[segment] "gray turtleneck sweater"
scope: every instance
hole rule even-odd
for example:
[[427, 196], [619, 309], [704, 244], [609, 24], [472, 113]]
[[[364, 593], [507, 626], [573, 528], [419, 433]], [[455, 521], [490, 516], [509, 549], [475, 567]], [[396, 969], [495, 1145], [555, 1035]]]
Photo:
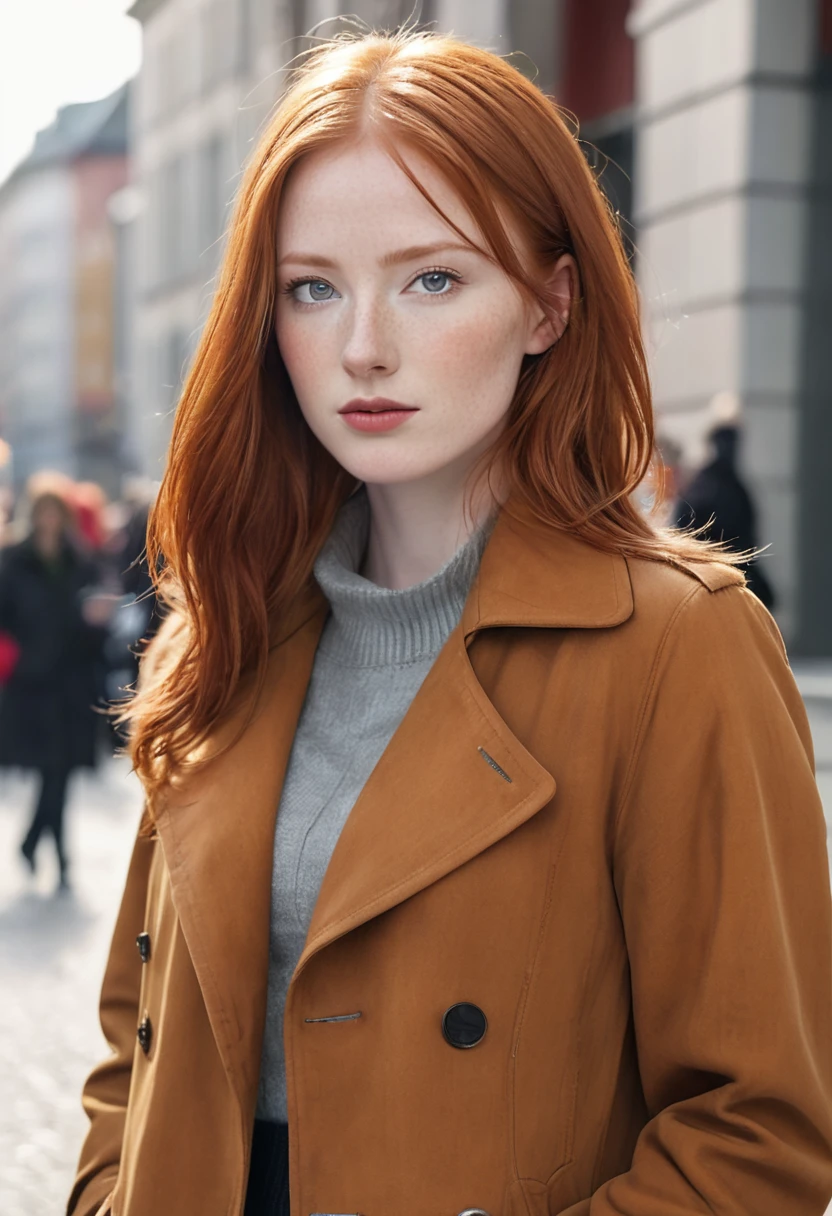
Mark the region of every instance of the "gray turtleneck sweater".
[[477, 530], [442, 568], [426, 581], [401, 590], [383, 589], [359, 575], [368, 539], [370, 506], [362, 488], [342, 507], [331, 534], [314, 566], [314, 574], [331, 607], [318, 647], [309, 684], [290, 755], [276, 823], [271, 916], [267, 1012], [256, 1117], [287, 1122], [283, 1021], [287, 990], [302, 950], [324, 874], [346, 819], [444, 643], [458, 623], [494, 520]]

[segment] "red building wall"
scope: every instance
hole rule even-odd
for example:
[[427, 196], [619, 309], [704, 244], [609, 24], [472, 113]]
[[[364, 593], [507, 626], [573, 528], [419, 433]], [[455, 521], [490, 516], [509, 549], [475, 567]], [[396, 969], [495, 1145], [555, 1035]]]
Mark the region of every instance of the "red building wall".
[[821, 51], [824, 56], [832, 56], [832, 0], [820, 0], [820, 37]]
[[626, 19], [631, 7], [631, 0], [566, 0], [564, 10], [563, 75], [557, 100], [585, 123], [630, 105], [634, 97], [634, 45], [626, 30]]

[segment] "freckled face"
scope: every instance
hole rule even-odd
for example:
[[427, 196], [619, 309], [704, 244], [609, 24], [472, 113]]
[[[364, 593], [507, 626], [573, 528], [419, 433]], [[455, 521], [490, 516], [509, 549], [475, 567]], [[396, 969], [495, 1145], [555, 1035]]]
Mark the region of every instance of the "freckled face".
[[[281, 204], [278, 234], [280, 289], [276, 326], [279, 348], [305, 419], [315, 435], [345, 469], [367, 483], [391, 484], [430, 476], [458, 464], [461, 475], [501, 432], [516, 388], [524, 353], [538, 353], [552, 341], [540, 333], [540, 322], [503, 270], [465, 245], [378, 144], [367, 140], [312, 154], [292, 170]], [[439, 205], [467, 236], [481, 244], [483, 240], [462, 201], [431, 163], [409, 150], [406, 162]], [[382, 398], [414, 409], [390, 429], [360, 429], [362, 420], [338, 412], [355, 399], [377, 405]]]

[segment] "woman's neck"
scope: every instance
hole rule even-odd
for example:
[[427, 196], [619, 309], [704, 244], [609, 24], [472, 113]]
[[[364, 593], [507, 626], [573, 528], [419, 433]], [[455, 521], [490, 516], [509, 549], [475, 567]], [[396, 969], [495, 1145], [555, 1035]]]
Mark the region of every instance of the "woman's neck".
[[367, 484], [366, 489], [370, 507], [370, 524], [367, 550], [361, 572], [364, 577], [381, 587], [403, 589], [428, 579], [447, 562], [475, 530], [487, 519], [502, 497], [497, 498], [487, 485], [482, 486], [466, 506], [464, 487], [458, 480], [442, 482], [437, 478], [390, 484]]

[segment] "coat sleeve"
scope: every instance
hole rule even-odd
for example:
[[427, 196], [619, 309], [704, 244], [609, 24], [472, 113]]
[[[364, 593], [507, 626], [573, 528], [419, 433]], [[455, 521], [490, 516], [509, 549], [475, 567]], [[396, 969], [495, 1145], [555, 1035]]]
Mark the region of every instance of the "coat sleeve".
[[602, 1184], [591, 1198], [568, 1208], [561, 1216], [688, 1216], [709, 1212], [733, 1216], [822, 1216], [832, 1193], [832, 938], [825, 824], [814, 778], [811, 739], [804, 710], [775, 623], [749, 591], [734, 585], [711, 593], [700, 586], [688, 596], [665, 635], [642, 709], [637, 743], [618, 818], [614, 854], [615, 880], [628, 950], [639, 1067], [648, 1115], [628, 1171]]
[[112, 1054], [94, 1069], [86, 1081], [81, 1101], [91, 1123], [81, 1153], [75, 1181], [67, 1206], [67, 1216], [95, 1216], [114, 1188], [118, 1173], [136, 1037], [141, 977], [141, 960], [134, 941], [144, 923], [148, 878], [155, 840], [139, 835], [134, 846], [123, 897], [116, 923], [101, 993], [100, 1016], [102, 1029]]
[[[101, 990], [100, 1017], [103, 1032], [112, 1054], [92, 1070], [86, 1082], [81, 1100], [91, 1124], [81, 1151], [75, 1183], [68, 1202], [66, 1216], [105, 1216], [109, 1209], [101, 1206], [110, 1196], [118, 1176], [137, 1031], [142, 966], [135, 939], [144, 925], [151, 864], [156, 846], [156, 839], [140, 832], [134, 846]], [[185, 624], [177, 614], [170, 613], [141, 660], [139, 681], [142, 688], [162, 679], [176, 659]]]

